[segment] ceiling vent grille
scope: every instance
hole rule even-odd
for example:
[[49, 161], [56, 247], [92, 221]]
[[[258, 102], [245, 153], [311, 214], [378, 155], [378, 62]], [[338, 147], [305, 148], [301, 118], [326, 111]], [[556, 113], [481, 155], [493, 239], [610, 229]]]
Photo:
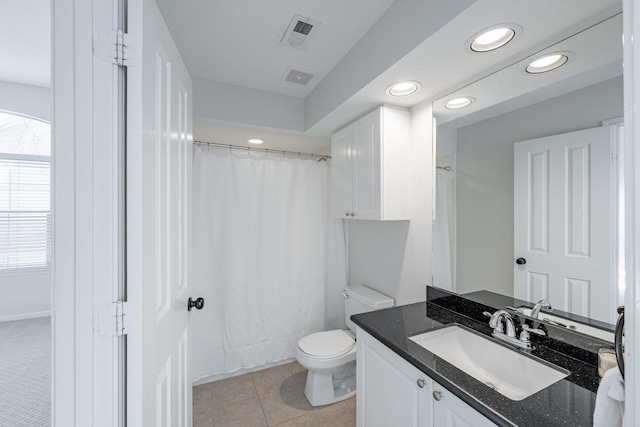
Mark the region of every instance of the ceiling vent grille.
[[316, 77], [318, 73], [312, 71], [299, 69], [291, 66], [286, 70], [281, 80], [283, 82], [302, 86], [306, 86]]
[[308, 18], [295, 14], [290, 23], [280, 42], [283, 45], [297, 48], [302, 50], [306, 47], [313, 35], [317, 30], [320, 24], [321, 23]]

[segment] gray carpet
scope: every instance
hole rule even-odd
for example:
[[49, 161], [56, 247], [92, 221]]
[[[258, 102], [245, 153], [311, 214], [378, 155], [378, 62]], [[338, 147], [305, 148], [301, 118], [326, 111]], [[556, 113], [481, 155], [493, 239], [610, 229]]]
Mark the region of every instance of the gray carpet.
[[51, 425], [51, 325], [49, 317], [7, 322], [0, 322], [0, 427], [43, 427]]

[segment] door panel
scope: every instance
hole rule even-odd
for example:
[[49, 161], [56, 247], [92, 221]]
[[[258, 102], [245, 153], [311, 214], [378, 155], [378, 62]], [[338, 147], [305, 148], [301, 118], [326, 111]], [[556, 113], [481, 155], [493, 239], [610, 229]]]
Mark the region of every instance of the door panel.
[[434, 404], [433, 419], [433, 427], [495, 427], [495, 424], [483, 416], [470, 406], [456, 396], [434, 381], [433, 388], [436, 392], [441, 393], [441, 399]]
[[189, 313], [187, 307], [191, 286], [191, 222], [192, 82], [155, 2], [151, 0], [130, 3], [129, 24], [132, 47], [139, 55], [128, 69], [130, 74], [129, 97], [127, 181], [128, 205], [128, 245], [129, 289], [132, 317], [135, 327], [129, 332], [127, 421], [129, 425], [187, 427], [192, 425]]
[[356, 219], [381, 219], [381, 173], [381, 153], [380, 112], [376, 111], [353, 123], [353, 147], [352, 151], [353, 163], [353, 211], [356, 215]]
[[548, 204], [549, 198], [548, 166], [549, 160], [549, 150], [530, 154], [531, 157], [528, 178], [530, 191], [529, 196], [529, 204], [531, 211], [531, 220], [529, 226], [529, 251], [541, 253], [548, 253], [549, 225], [549, 208]]
[[526, 258], [526, 265], [514, 265], [514, 297], [534, 302], [543, 299], [549, 300], [551, 305], [565, 311], [605, 321], [610, 320], [612, 306], [611, 261], [611, 235], [610, 128], [607, 126], [516, 143], [514, 147], [514, 241], [514, 258]]
[[424, 427], [433, 426], [431, 422], [433, 414], [432, 381], [424, 374], [367, 333], [358, 328], [357, 337], [357, 427], [386, 427], [391, 426]]
[[330, 187], [332, 202], [332, 216], [339, 218], [347, 218], [353, 210], [352, 201], [352, 190], [353, 186], [351, 173], [352, 167], [351, 147], [352, 141], [352, 128], [350, 126], [333, 135], [331, 143], [332, 156], [331, 163], [331, 187]]

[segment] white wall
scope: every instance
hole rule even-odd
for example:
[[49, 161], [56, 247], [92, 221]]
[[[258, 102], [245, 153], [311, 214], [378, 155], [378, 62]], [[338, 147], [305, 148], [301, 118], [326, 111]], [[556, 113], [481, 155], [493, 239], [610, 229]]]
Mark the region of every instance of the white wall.
[[[309, 129], [355, 95], [377, 77], [439, 30], [451, 20], [472, 4], [475, 0], [440, 1], [430, 0], [401, 0], [394, 2], [385, 13], [322, 80], [305, 99], [306, 113], [305, 119], [306, 123], [305, 129]], [[345, 120], [355, 120], [355, 116]]]
[[457, 292], [463, 293], [483, 289], [489, 289], [502, 294], [513, 295], [513, 146], [515, 142], [600, 126], [602, 121], [623, 115], [622, 78], [617, 78], [459, 129], [457, 145], [457, 250]]
[[51, 270], [46, 270], [41, 272], [4, 275], [0, 275], [0, 322], [47, 316], [51, 315]]
[[438, 157], [443, 156], [455, 155], [457, 150], [457, 130], [452, 128], [442, 127], [442, 126], [437, 128], [436, 139], [437, 137], [437, 153]]
[[[32, 273], [0, 273], [0, 321], [17, 320], [50, 315], [51, 305], [51, 270], [45, 270]], [[46, 88], [0, 81], [0, 110], [17, 113], [48, 121], [51, 119], [50, 90]]]
[[[301, 132], [290, 131], [225, 122], [201, 118], [196, 118], [193, 125], [194, 140], [210, 142], [254, 147], [264, 149], [289, 151], [331, 155], [331, 141], [329, 137], [325, 138], [310, 136]], [[253, 145], [247, 142], [251, 138], [257, 138], [265, 140], [264, 144], [258, 145]]]
[[212, 119], [243, 124], [297, 131], [304, 131], [305, 104], [303, 99], [280, 95], [264, 91], [226, 84], [205, 79], [193, 78], [193, 85], [194, 96], [193, 111], [194, 120], [201, 119]]
[[351, 284], [364, 284], [395, 299], [396, 305], [406, 304], [425, 300], [426, 286], [431, 284], [431, 246], [432, 162], [432, 114], [431, 103], [427, 102], [414, 107], [411, 112], [412, 128], [412, 143], [410, 164], [411, 184], [410, 190], [411, 204], [411, 221], [381, 221], [347, 220], [349, 229], [349, 280]]
[[18, 113], [47, 121], [50, 121], [51, 114], [50, 97], [50, 89], [45, 87], [31, 86], [20, 84], [0, 81], [0, 110]]

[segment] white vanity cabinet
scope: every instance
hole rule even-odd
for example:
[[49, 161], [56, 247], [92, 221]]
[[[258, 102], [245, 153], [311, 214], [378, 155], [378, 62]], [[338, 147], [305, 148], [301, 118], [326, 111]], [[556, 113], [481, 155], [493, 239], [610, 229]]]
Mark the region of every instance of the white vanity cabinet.
[[339, 218], [352, 219], [385, 220], [409, 220], [409, 188], [410, 124], [410, 114], [407, 110], [386, 106], [379, 108], [336, 133], [332, 137], [331, 190], [332, 215]]
[[436, 427], [496, 427], [496, 425], [452, 393], [434, 381], [433, 382], [433, 397], [435, 401], [433, 409], [433, 417], [432, 424], [427, 424]]
[[363, 330], [358, 328], [357, 339], [357, 427], [386, 427], [390, 426], [407, 427], [494, 427], [495, 424], [409, 363]]

